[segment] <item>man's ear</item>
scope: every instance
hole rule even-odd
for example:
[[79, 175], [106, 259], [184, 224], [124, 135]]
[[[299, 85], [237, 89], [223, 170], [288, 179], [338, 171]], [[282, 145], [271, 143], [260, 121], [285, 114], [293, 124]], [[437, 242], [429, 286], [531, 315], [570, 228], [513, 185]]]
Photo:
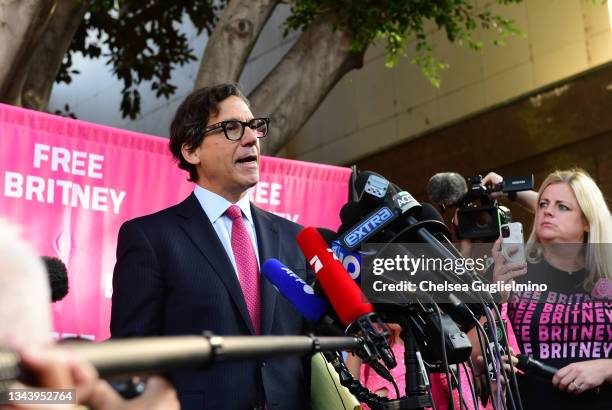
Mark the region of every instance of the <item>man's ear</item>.
[[181, 147], [181, 153], [185, 160], [189, 163], [193, 165], [197, 165], [201, 162], [200, 155], [200, 150], [197, 148], [191, 150], [189, 149], [187, 144], [183, 144]]

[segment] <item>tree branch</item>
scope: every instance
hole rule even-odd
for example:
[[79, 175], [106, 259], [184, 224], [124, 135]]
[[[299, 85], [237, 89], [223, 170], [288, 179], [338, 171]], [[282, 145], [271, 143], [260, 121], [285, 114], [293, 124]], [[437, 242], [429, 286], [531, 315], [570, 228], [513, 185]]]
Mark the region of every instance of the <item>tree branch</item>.
[[195, 83], [194, 90], [210, 85], [225, 82], [237, 82], [259, 35], [276, 6], [280, 0], [264, 0], [260, 1], [244, 0], [232, 0], [226, 7], [208, 40]]
[[70, 46], [73, 37], [81, 22], [86, 11], [94, 0], [57, 0], [56, 10], [33, 54], [33, 59], [35, 63], [31, 65], [22, 92], [22, 103], [24, 107], [39, 110], [46, 110], [54, 83], [59, 71], [64, 57]]
[[332, 13], [319, 17], [305, 30], [285, 56], [249, 96], [252, 106], [261, 114], [269, 114], [272, 118], [271, 131], [262, 147], [265, 154], [274, 155], [278, 153], [303, 125], [318, 107], [328, 93], [345, 74], [354, 69], [361, 68], [366, 49], [356, 52], [352, 47], [353, 39], [350, 33], [336, 28], [336, 17]]
[[21, 100], [21, 90], [26, 77], [31, 59], [31, 52], [53, 13], [56, 2], [52, 0], [0, 0], [0, 45], [0, 62], [0, 101], [12, 104], [19, 105]]

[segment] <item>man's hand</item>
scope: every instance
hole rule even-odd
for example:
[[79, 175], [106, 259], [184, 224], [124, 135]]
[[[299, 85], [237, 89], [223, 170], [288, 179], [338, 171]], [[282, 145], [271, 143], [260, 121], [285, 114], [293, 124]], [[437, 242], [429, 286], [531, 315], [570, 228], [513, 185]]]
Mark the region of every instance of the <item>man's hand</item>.
[[552, 381], [554, 386], [560, 390], [575, 394], [580, 394], [586, 391], [599, 387], [605, 382], [610, 382], [612, 379], [612, 359], [599, 359], [597, 360], [585, 361], [573, 363], [560, 369], [554, 376]]

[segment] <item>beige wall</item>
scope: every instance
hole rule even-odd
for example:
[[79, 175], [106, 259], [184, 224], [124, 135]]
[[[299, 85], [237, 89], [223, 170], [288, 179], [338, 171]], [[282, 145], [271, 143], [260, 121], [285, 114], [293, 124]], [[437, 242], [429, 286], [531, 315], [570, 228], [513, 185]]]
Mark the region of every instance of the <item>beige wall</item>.
[[437, 56], [451, 66], [442, 76], [442, 84], [439, 90], [430, 85], [417, 68], [409, 64], [409, 57], [401, 60], [398, 66], [392, 69], [385, 67], [384, 49], [379, 45], [369, 49], [364, 67], [347, 75], [334, 89], [299, 133], [288, 145], [282, 153], [289, 158], [333, 164], [347, 164], [403, 141], [408, 141], [428, 131], [451, 124], [467, 116], [504, 102], [559, 80], [612, 60], [612, 33], [607, 5], [589, 0], [526, 0], [520, 4], [508, 6], [497, 6], [493, 11], [512, 19], [528, 35], [524, 38], [510, 38], [505, 46], [497, 47], [488, 45], [480, 52], [448, 43], [443, 33], [434, 33]]

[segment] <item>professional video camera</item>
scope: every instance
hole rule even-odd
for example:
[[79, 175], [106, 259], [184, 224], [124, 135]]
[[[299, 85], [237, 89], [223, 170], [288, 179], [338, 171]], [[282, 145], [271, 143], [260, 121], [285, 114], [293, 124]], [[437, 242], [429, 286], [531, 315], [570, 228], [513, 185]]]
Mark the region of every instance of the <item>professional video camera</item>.
[[508, 208], [499, 205], [497, 200], [490, 197], [493, 192], [501, 192], [507, 194], [510, 199], [515, 199], [517, 192], [532, 189], [534, 184], [533, 175], [522, 177], [511, 177], [496, 185], [481, 185], [482, 179], [481, 175], [469, 177], [465, 180], [459, 173], [446, 172], [435, 174], [430, 180], [427, 187], [428, 197], [443, 209], [456, 206], [457, 210], [456, 218], [454, 222], [457, 227], [457, 235], [459, 239], [471, 239], [494, 240], [499, 236], [501, 225], [511, 222], [511, 214]]

